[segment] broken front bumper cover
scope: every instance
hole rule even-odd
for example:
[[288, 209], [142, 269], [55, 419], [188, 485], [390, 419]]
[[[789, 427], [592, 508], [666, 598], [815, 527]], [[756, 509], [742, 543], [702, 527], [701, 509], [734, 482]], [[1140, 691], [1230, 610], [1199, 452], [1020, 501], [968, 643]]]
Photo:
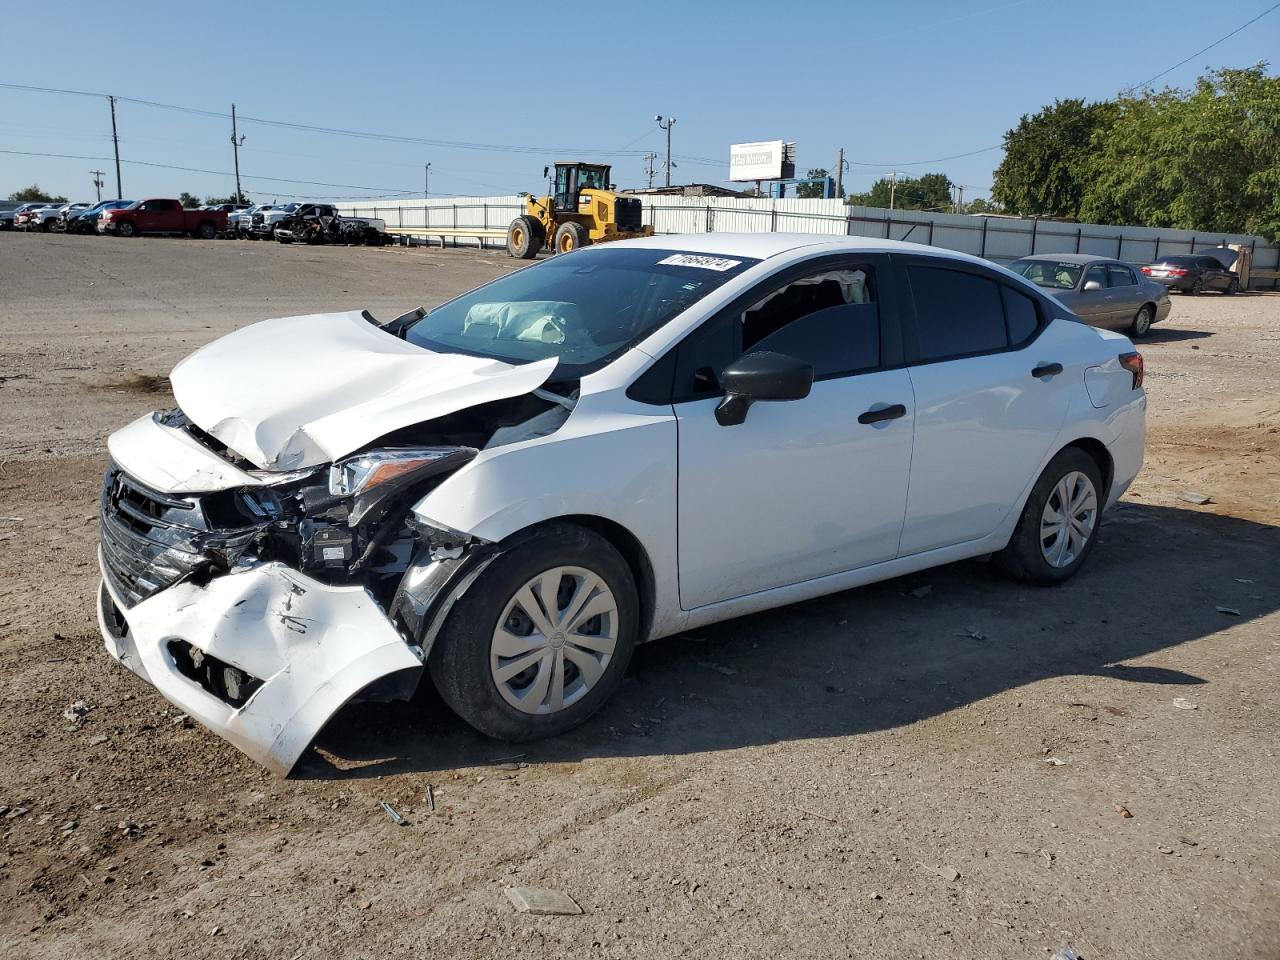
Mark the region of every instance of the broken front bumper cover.
[[[277, 774], [286, 775], [332, 715], [368, 685], [398, 671], [422, 672], [421, 652], [407, 643], [363, 587], [326, 585], [279, 562], [244, 565], [203, 585], [188, 581], [171, 586], [127, 609], [104, 579], [99, 589], [98, 620], [108, 652], [183, 711]], [[191, 665], [192, 650], [207, 669], [233, 669], [239, 690], [252, 690], [237, 706], [224, 686], [204, 679]]]

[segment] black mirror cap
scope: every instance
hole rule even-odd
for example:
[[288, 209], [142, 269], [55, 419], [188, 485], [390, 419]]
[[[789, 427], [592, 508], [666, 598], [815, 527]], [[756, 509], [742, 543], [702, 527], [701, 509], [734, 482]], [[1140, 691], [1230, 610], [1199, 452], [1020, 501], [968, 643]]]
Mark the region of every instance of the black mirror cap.
[[721, 383], [725, 391], [725, 397], [716, 409], [717, 421], [722, 425], [736, 425], [744, 422], [749, 405], [759, 401], [786, 401], [803, 399], [809, 395], [813, 381], [813, 368], [810, 364], [786, 355], [768, 351], [748, 353], [725, 368], [721, 375]]

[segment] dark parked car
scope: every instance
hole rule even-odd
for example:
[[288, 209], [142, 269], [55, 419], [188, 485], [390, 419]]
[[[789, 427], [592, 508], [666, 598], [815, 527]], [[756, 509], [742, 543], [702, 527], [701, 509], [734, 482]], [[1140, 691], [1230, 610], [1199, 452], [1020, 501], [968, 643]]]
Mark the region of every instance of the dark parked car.
[[131, 205], [136, 201], [130, 200], [109, 200], [100, 202], [94, 206], [83, 210], [70, 211], [62, 217], [62, 228], [66, 233], [81, 234], [95, 234], [97, 223], [101, 215], [106, 210], [122, 209]]
[[[1191, 255], [1179, 255], [1163, 257], [1158, 262], [1142, 267], [1142, 273], [1148, 278], [1180, 292], [1198, 294], [1206, 290], [1218, 290], [1225, 294], [1235, 294], [1240, 288], [1238, 274], [1223, 263], [1219, 256], [1202, 253]], [[1234, 251], [1227, 250], [1232, 256], [1234, 263]]]
[[1090, 325], [1123, 330], [1132, 337], [1144, 337], [1153, 323], [1166, 319], [1172, 307], [1166, 287], [1136, 273], [1133, 267], [1123, 262], [1098, 256], [1075, 254], [1038, 254], [1010, 263], [1009, 268], [1043, 289]]

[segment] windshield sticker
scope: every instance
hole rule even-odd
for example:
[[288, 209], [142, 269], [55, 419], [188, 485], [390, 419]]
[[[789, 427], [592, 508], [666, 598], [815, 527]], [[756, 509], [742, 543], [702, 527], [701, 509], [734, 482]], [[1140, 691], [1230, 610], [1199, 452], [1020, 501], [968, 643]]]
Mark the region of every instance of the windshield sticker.
[[728, 271], [740, 265], [742, 261], [712, 256], [688, 254], [676, 254], [659, 261], [657, 265], [669, 265], [698, 268], [722, 272]]

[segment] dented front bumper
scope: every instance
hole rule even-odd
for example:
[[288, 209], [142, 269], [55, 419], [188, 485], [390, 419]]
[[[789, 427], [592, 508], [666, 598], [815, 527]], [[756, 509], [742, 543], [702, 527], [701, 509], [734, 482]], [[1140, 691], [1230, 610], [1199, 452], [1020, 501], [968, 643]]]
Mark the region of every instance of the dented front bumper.
[[203, 584], [185, 580], [127, 607], [105, 576], [99, 590], [98, 617], [106, 647], [113, 657], [151, 685], [175, 705], [272, 771], [285, 776], [332, 715], [364, 688], [386, 676], [403, 671], [422, 672], [421, 651], [407, 643], [364, 587], [324, 584], [279, 562], [244, 564]]

